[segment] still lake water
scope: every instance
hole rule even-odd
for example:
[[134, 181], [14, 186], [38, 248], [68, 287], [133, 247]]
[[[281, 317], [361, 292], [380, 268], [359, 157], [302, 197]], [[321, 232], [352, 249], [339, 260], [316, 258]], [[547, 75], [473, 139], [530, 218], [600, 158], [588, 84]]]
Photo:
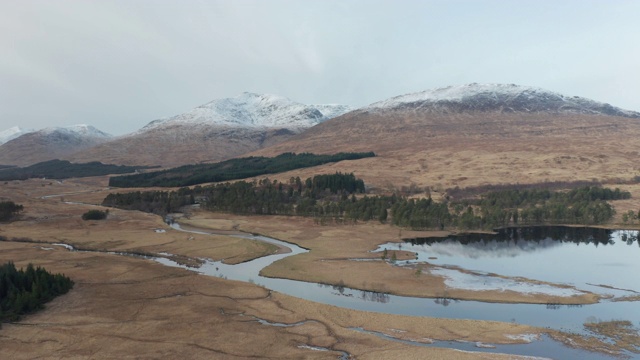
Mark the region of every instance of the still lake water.
[[[553, 226], [555, 227], [534, 227], [501, 229], [497, 234], [470, 234], [440, 238], [407, 239], [405, 243], [387, 243], [380, 248], [408, 250], [417, 253], [418, 261], [425, 261], [435, 265], [451, 265], [484, 273], [493, 273], [509, 276], [516, 276], [570, 285], [593, 292], [618, 296], [640, 294], [640, 264], [640, 242], [638, 238], [638, 231], [615, 231], [604, 229]], [[623, 290], [604, 288], [597, 285], [604, 285]]]

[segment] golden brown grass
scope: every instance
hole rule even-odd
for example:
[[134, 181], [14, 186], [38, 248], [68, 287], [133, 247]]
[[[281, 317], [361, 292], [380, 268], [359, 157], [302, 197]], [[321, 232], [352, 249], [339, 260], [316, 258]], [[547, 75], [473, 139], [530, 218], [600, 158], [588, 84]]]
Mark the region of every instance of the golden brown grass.
[[11, 237], [25, 237], [53, 243], [57, 242], [70, 244], [83, 249], [142, 252], [151, 254], [168, 253], [188, 258], [209, 258], [215, 260], [222, 260], [227, 263], [238, 263], [278, 251], [276, 246], [244, 239], [222, 235], [216, 236], [186, 233], [175, 230], [166, 225], [159, 216], [140, 212], [110, 209], [108, 219], [101, 221], [85, 221], [80, 218], [82, 214], [93, 207], [86, 205], [64, 204], [59, 197], [41, 199], [44, 195], [73, 193], [77, 195], [64, 195], [65, 201], [91, 200], [82, 197], [103, 197], [107, 194], [100, 186], [100, 179], [94, 179], [97, 184], [90, 185], [90, 181], [85, 179], [89, 184], [72, 181], [62, 183], [34, 180], [23, 182], [13, 182], [2, 189], [1, 195], [23, 205], [25, 209], [20, 221], [4, 225], [0, 230], [0, 235]]
[[380, 157], [325, 165], [319, 169], [310, 169], [278, 175], [286, 179], [295, 174], [305, 177], [319, 172], [328, 173], [338, 171], [354, 173], [368, 184], [378, 189], [407, 186], [413, 183], [422, 188], [443, 189], [457, 186], [464, 187], [488, 184], [521, 183], [537, 183], [547, 181], [595, 180], [614, 183], [618, 179], [629, 180], [640, 173], [636, 159], [640, 153], [640, 143], [636, 141], [640, 134], [640, 123], [635, 119], [580, 115], [510, 114], [487, 113], [440, 115], [408, 112], [392, 114], [352, 114], [323, 123], [288, 141], [253, 153], [261, 155], [274, 155], [288, 151], [298, 152], [333, 153], [340, 151], [374, 151]]
[[[82, 358], [91, 356], [98, 358], [130, 357], [143, 358], [235, 358], [258, 357], [287, 358], [316, 358], [336, 357], [338, 353], [312, 351], [300, 345], [320, 346], [348, 352], [359, 358], [379, 358], [383, 357], [465, 359], [514, 358], [492, 354], [464, 353], [445, 349], [413, 347], [349, 329], [355, 327], [386, 333], [399, 332], [399, 337], [508, 343], [518, 341], [506, 338], [505, 334], [538, 333], [540, 329], [504, 323], [424, 318], [367, 313], [323, 305], [267, 291], [255, 285], [202, 276], [178, 268], [168, 268], [148, 260], [98, 253], [69, 252], [61, 248], [32, 243], [0, 242], [0, 262], [12, 260], [20, 267], [30, 262], [54, 272], [63, 272], [77, 282], [72, 291], [48, 304], [46, 310], [26, 317], [22, 322], [4, 325], [0, 345], [4, 354], [16, 359], [43, 357]], [[47, 194], [75, 193], [73, 201], [96, 202], [104, 195], [104, 179], [93, 178], [59, 183], [37, 180], [10, 183], [0, 189], [0, 196], [26, 205], [20, 221], [2, 225], [0, 235], [7, 237], [26, 237], [48, 242], [66, 242], [86, 248], [151, 252], [167, 252], [189, 257], [207, 257], [232, 261], [271, 252], [274, 248], [260, 248], [260, 244], [226, 236], [212, 236], [182, 233], [169, 229], [158, 216], [136, 212], [111, 209], [107, 221], [82, 221], [79, 216], [92, 206], [64, 204], [59, 198], [40, 199]], [[192, 225], [232, 231], [237, 229], [261, 232], [311, 248], [317, 262], [347, 263], [347, 257], [380, 256], [365, 252], [380, 242], [419, 234], [381, 225], [365, 225], [337, 227], [318, 227], [309, 219], [295, 218], [216, 216], [196, 212], [189, 221]], [[265, 326], [253, 321], [253, 316], [275, 322], [293, 323], [309, 320], [302, 325], [284, 328]], [[391, 268], [388, 264], [380, 262], [381, 270]], [[164, 229], [166, 233], [156, 233], [154, 229]], [[398, 252], [398, 258], [411, 255]]]
[[586, 349], [592, 351], [616, 355], [621, 355], [621, 351], [625, 350], [631, 353], [640, 354], [640, 330], [634, 327], [631, 321], [625, 320], [613, 320], [615, 321], [592, 322], [586, 322], [584, 325], [585, 329], [592, 333], [595, 336], [583, 336], [571, 333], [550, 332], [551, 337], [569, 346]]
[[586, 328], [593, 333], [599, 336], [603, 336], [609, 339], [613, 340], [615, 347], [618, 348], [624, 349], [631, 352], [640, 354], [640, 330], [634, 327], [631, 321], [625, 320], [619, 320], [617, 321], [597, 322], [585, 323]]
[[[390, 328], [401, 330], [416, 336], [447, 340], [459, 339], [488, 342], [514, 342], [503, 334], [537, 333], [539, 329], [519, 325], [479, 321], [447, 320], [366, 313], [319, 304], [268, 291], [255, 285], [199, 275], [182, 269], [165, 267], [152, 261], [99, 253], [69, 252], [61, 248], [46, 251], [36, 244], [0, 242], [0, 262], [14, 261], [19, 268], [30, 262], [54, 272], [61, 272], [71, 277], [77, 283], [70, 292], [48, 304], [45, 310], [25, 317], [21, 322], [3, 325], [0, 340], [3, 356], [13, 359], [54, 358], [187, 358], [194, 359], [217, 358], [336, 358], [339, 354], [335, 350], [346, 351], [358, 358], [379, 358], [389, 353], [412, 357], [463, 359], [514, 358], [497, 355], [462, 353], [445, 349], [426, 349], [394, 343], [349, 329], [355, 327], [383, 331]], [[275, 327], [258, 324], [256, 318], [287, 323], [305, 322], [299, 326]], [[303, 345], [325, 347], [335, 351], [320, 352], [307, 349]]]
[[[21, 267], [29, 261], [69, 275], [78, 283], [72, 292], [54, 301], [47, 309], [18, 323], [3, 326], [0, 347], [13, 358], [60, 357], [64, 358], [113, 357], [160, 358], [233, 358], [258, 357], [293, 358], [336, 357], [338, 352], [319, 352], [297, 347], [304, 344], [346, 351], [359, 358], [499, 359], [496, 354], [472, 354], [440, 349], [420, 348], [394, 343], [348, 329], [353, 326], [396, 335], [400, 338], [506, 342], [504, 334], [536, 333], [541, 330], [512, 324], [396, 316], [346, 310], [269, 292], [254, 285], [206, 277], [142, 260], [95, 253], [70, 253], [60, 249], [47, 251], [34, 244], [0, 243], [0, 260], [13, 260]], [[384, 192], [413, 184], [422, 188], [429, 187], [436, 198], [447, 188], [510, 183], [533, 183], [549, 181], [599, 180], [614, 185], [639, 175], [640, 129], [637, 120], [582, 116], [549, 117], [489, 114], [477, 118], [462, 115], [424, 119], [409, 114], [390, 118], [372, 117], [364, 124], [356, 117], [339, 124], [329, 122], [289, 142], [264, 151], [259, 154], [275, 155], [285, 151], [328, 153], [340, 151], [376, 151], [378, 158], [344, 162], [270, 176], [284, 181], [293, 176], [308, 177], [320, 173], [353, 172], [376, 191]], [[51, 242], [67, 242], [87, 248], [172, 253], [188, 257], [206, 257], [237, 262], [274, 251], [270, 248], [226, 236], [193, 235], [170, 230], [158, 216], [112, 209], [107, 222], [82, 222], [80, 217], [90, 206], [62, 204], [62, 200], [99, 204], [108, 191], [131, 191], [127, 189], [106, 190], [107, 177], [66, 180], [32, 180], [1, 185], [0, 198], [13, 200], [26, 206], [21, 221], [0, 226], [0, 235], [11, 237], [24, 236]], [[265, 274], [403, 294], [481, 299], [487, 301], [549, 302], [550, 298], [525, 298], [517, 294], [475, 293], [446, 289], [441, 279], [427, 275], [428, 265], [419, 276], [413, 270], [397, 268], [381, 261], [356, 263], [347, 259], [380, 255], [367, 253], [377, 244], [430, 233], [417, 233], [378, 224], [320, 226], [305, 218], [249, 217], [195, 213], [190, 222], [193, 226], [262, 233], [309, 248], [311, 253], [286, 259], [266, 269]], [[633, 199], [613, 202], [619, 213], [613, 223], [634, 229], [640, 224], [621, 224], [621, 213], [640, 210], [640, 185], [618, 185], [634, 194]], [[278, 322], [312, 321], [289, 328], [276, 328], [257, 324], [251, 316]], [[559, 338], [583, 347], [601, 345], [593, 340], [560, 333]], [[633, 336], [623, 331], [624, 342], [637, 347]], [[39, 199], [50, 194], [66, 194], [60, 198]], [[398, 252], [398, 259], [412, 255]], [[608, 329], [596, 329], [613, 336]]]

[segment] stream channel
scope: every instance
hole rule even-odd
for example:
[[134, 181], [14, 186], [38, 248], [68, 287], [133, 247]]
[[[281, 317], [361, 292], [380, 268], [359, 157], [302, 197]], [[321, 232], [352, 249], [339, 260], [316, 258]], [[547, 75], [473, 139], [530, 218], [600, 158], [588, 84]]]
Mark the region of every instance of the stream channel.
[[[484, 234], [438, 239], [405, 239], [406, 243], [390, 242], [379, 246], [374, 252], [401, 250], [416, 252], [416, 260], [395, 262], [398, 267], [426, 261], [443, 267], [446, 271], [440, 275], [453, 280], [452, 287], [466, 287], [469, 282], [452, 275], [457, 270], [446, 267], [455, 266], [474, 271], [475, 275], [488, 277], [491, 272], [511, 276], [521, 276], [572, 285], [578, 288], [611, 296], [640, 295], [640, 249], [637, 231], [590, 230], [596, 233], [557, 232], [557, 227], [552, 227], [552, 234], [542, 233], [537, 230], [503, 230], [497, 236]], [[312, 301], [350, 309], [401, 315], [511, 322], [587, 335], [584, 322], [619, 320], [631, 320], [636, 327], [640, 325], [640, 303], [631, 301], [615, 302], [606, 299], [596, 304], [577, 306], [568, 305], [504, 304], [441, 298], [437, 299], [406, 297], [329, 285], [259, 276], [260, 270], [276, 261], [309, 251], [296, 245], [264, 236], [245, 233], [228, 234], [190, 227], [182, 228], [178, 222], [171, 222], [171, 228], [180, 231], [209, 235], [221, 234], [269, 243], [291, 249], [288, 253], [269, 255], [235, 265], [205, 259], [199, 268], [188, 267], [166, 257], [145, 257], [167, 266], [178, 267], [210, 276], [253, 283], [281, 293]], [[390, 335], [353, 327], [353, 330], [371, 334], [388, 340], [416, 346], [441, 347], [465, 351], [499, 353], [529, 356], [536, 358], [602, 360], [621, 358], [568, 347], [546, 336], [524, 336], [530, 343], [509, 345], [489, 344], [455, 341], [436, 341], [430, 343], [402, 340]], [[296, 324], [273, 324], [257, 319], [264, 326], [295, 326]], [[622, 358], [640, 358], [638, 354], [623, 351]], [[109, 252], [116, 255], [140, 256], [123, 252]], [[53, 244], [74, 251], [72, 246], [65, 244]], [[598, 247], [607, 251], [598, 250], [597, 255], [593, 250]], [[340, 358], [345, 359], [349, 356], [343, 352]], [[330, 349], [311, 348], [318, 351]]]
[[[561, 235], [525, 231], [507, 233], [507, 239], [488, 238], [486, 234], [479, 239], [413, 239], [406, 243], [389, 243], [380, 246], [376, 251], [391, 250], [406, 250], [416, 252], [417, 260], [398, 262], [399, 267], [418, 261], [439, 262], [477, 271], [480, 275], [493, 271], [503, 275], [520, 276], [548, 280], [545, 275], [554, 274], [549, 281], [556, 281], [592, 291], [614, 296], [637, 295], [640, 288], [637, 275], [640, 271], [640, 243], [637, 232], [608, 230], [594, 238], [593, 234], [573, 233]], [[604, 300], [596, 304], [580, 306], [562, 305], [506, 304], [456, 300], [443, 298], [437, 299], [407, 297], [293, 280], [261, 277], [260, 270], [278, 260], [308, 251], [296, 245], [259, 235], [242, 234], [233, 236], [262, 241], [289, 248], [292, 252], [266, 256], [236, 265], [227, 265], [220, 262], [207, 260], [198, 268], [189, 268], [165, 258], [153, 259], [168, 266], [177, 266], [211, 276], [254, 283], [285, 294], [308, 300], [350, 309], [402, 315], [511, 322], [587, 335], [583, 325], [586, 321], [632, 320], [634, 326], [640, 325], [640, 303], [631, 301], [616, 302]], [[399, 340], [386, 334], [367, 332], [389, 340], [421, 346], [447, 347], [467, 351], [485, 351], [559, 359], [611, 359], [611, 356], [570, 348], [545, 336], [533, 340], [529, 344], [503, 345], [440, 341], [429, 344]], [[176, 230], [204, 234], [216, 234], [203, 229], [183, 228], [175, 221], [171, 226]], [[583, 236], [586, 240], [576, 241], [572, 236]], [[637, 355], [625, 351], [624, 356], [631, 358]], [[616, 288], [603, 287], [602, 284], [614, 284]], [[598, 256], [593, 252], [599, 247]], [[357, 332], [366, 330], [354, 328]], [[578, 278], [570, 277], [578, 273]], [[521, 267], [525, 273], [518, 272]]]

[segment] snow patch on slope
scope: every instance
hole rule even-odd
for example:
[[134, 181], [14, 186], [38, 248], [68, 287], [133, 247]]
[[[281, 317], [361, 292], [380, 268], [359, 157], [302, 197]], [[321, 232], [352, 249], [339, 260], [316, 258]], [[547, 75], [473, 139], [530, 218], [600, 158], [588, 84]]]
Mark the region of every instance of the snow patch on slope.
[[640, 117], [640, 113], [614, 107], [608, 104], [576, 96], [567, 96], [536, 87], [521, 86], [513, 84], [481, 84], [474, 83], [458, 86], [452, 86], [430, 90], [398, 96], [371, 104], [363, 109], [368, 111], [385, 110], [408, 107], [451, 106], [456, 109], [471, 110], [493, 110], [512, 111], [535, 112], [542, 111], [609, 115], [631, 117]]
[[82, 124], [75, 125], [64, 127], [52, 127], [43, 129], [38, 132], [44, 135], [50, 135], [56, 133], [73, 136], [100, 139], [107, 139], [112, 138], [112, 135], [104, 132], [90, 125]]
[[224, 127], [261, 128], [267, 129], [272, 128], [281, 128], [298, 129], [307, 128], [329, 119], [343, 114], [351, 110], [348, 106], [340, 105], [306, 105], [298, 103], [284, 97], [268, 94], [258, 94], [246, 92], [236, 97], [214, 100], [185, 113], [171, 117], [153, 121], [140, 130], [145, 131], [161, 127], [180, 125], [210, 125]]
[[34, 132], [36, 130], [30, 129], [24, 129], [17, 126], [8, 129], [0, 132], [0, 145], [1, 145], [9, 141], [28, 133]]

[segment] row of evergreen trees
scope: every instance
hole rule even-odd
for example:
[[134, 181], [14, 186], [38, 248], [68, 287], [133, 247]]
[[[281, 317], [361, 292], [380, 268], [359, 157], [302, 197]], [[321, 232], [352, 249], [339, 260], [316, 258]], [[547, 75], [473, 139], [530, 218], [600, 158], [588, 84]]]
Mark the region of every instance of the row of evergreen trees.
[[363, 193], [365, 189], [364, 182], [351, 174], [334, 173], [336, 174], [318, 175], [303, 181], [298, 177], [292, 178], [287, 182], [272, 181], [267, 178], [252, 182], [241, 181], [202, 187], [182, 188], [177, 191], [153, 191], [110, 194], [103, 200], [103, 205], [132, 210], [139, 210], [163, 215], [178, 211], [182, 206], [199, 203], [206, 209], [214, 211], [223, 211], [241, 214], [343, 216], [357, 199], [348, 196], [358, 193]]
[[74, 283], [71, 279], [61, 274], [52, 274], [40, 267], [35, 267], [30, 263], [25, 270], [16, 268], [13, 262], [9, 262], [0, 266], [0, 322], [18, 321], [21, 315], [30, 313], [42, 308], [43, 304], [58, 296], [66, 293], [73, 287]]
[[2, 201], [0, 204], [0, 221], [7, 221], [11, 220], [14, 216], [18, 215], [23, 210], [23, 206], [15, 203], [11, 201]]
[[451, 202], [435, 202], [430, 198], [414, 199], [394, 194], [390, 196], [354, 196], [365, 191], [365, 183], [351, 174], [336, 173], [331, 175], [318, 175], [303, 181], [298, 177], [285, 182], [272, 181], [267, 178], [252, 182], [223, 183], [205, 187], [185, 188], [172, 192], [136, 192], [125, 194], [111, 194], [104, 200], [103, 205], [134, 209], [162, 214], [178, 211], [184, 205], [199, 203], [203, 209], [239, 214], [312, 216], [324, 223], [328, 220], [339, 222], [377, 220], [385, 223], [391, 213], [391, 221], [394, 225], [414, 229], [442, 229], [449, 228], [472, 229], [490, 229], [509, 226], [541, 224], [576, 224], [591, 225], [604, 223], [612, 218], [614, 210], [607, 201], [630, 198], [630, 193], [614, 189], [607, 189], [596, 186], [587, 186], [563, 192], [544, 189], [507, 190], [489, 192], [480, 198]]
[[586, 186], [564, 192], [545, 189], [508, 190], [490, 192], [477, 199], [465, 200], [448, 203], [436, 203], [428, 199], [401, 199], [395, 203], [391, 210], [393, 224], [414, 229], [426, 229], [456, 227], [462, 229], [491, 229], [509, 226], [545, 224], [573, 224], [592, 225], [604, 223], [612, 218], [615, 213], [614, 208], [606, 201], [630, 198], [630, 193], [619, 189], [611, 189], [594, 186]]
[[0, 181], [19, 180], [25, 180], [31, 178], [66, 179], [70, 178], [81, 177], [99, 176], [103, 175], [132, 173], [142, 169], [148, 169], [152, 167], [138, 166], [131, 166], [104, 164], [99, 162], [79, 163], [74, 163], [64, 160], [55, 159], [42, 162], [25, 167], [13, 167], [0, 172]]
[[199, 194], [199, 190], [192, 190], [188, 188], [184, 188], [177, 191], [138, 191], [126, 193], [114, 193], [110, 194], [103, 200], [102, 205], [129, 210], [137, 210], [145, 212], [153, 213], [164, 216], [168, 213], [177, 212], [182, 206], [195, 204], [195, 194]]
[[210, 164], [187, 165], [171, 169], [125, 176], [112, 177], [109, 181], [109, 186], [118, 187], [182, 187], [206, 183], [219, 182], [242, 179], [270, 174], [275, 174], [302, 168], [311, 167], [329, 163], [347, 160], [355, 160], [375, 156], [374, 152], [363, 152], [361, 153], [339, 153], [330, 155], [324, 154], [317, 155], [310, 153], [284, 153], [275, 157], [254, 157], [238, 158]]

